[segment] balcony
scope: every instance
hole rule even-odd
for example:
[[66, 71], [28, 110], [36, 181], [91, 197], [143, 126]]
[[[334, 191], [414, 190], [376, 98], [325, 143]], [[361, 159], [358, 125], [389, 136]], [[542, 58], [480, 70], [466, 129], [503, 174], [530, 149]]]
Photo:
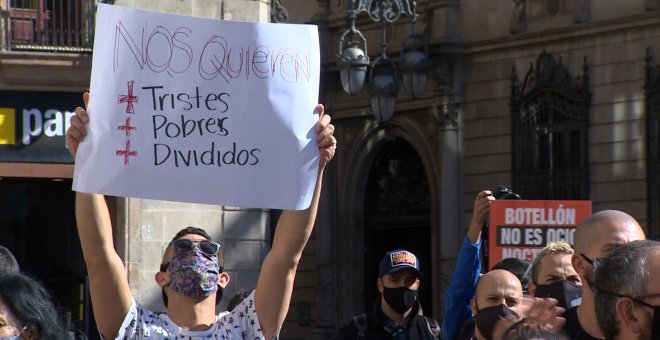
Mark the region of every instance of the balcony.
[[16, 51], [65, 52], [92, 52], [94, 29], [94, 20], [97, 0], [5, 0], [4, 12], [5, 44], [7, 50]]

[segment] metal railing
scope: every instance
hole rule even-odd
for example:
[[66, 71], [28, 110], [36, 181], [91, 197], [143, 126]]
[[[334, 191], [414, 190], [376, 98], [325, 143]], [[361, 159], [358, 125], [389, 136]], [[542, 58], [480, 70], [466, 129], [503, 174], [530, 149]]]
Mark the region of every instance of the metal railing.
[[97, 0], [6, 0], [4, 20], [5, 26], [6, 45], [9, 50], [62, 52], [91, 52], [93, 44], [94, 30], [94, 20]]

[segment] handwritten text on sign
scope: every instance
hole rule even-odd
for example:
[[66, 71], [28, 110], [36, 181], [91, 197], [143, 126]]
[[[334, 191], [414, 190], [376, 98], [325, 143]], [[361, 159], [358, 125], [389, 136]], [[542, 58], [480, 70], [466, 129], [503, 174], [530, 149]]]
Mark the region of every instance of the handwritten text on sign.
[[573, 245], [575, 229], [580, 222], [591, 214], [591, 201], [543, 201], [521, 200], [497, 200], [492, 203], [490, 208], [489, 263], [491, 267], [500, 260], [504, 258], [516, 258], [531, 261], [538, 252], [549, 242], [562, 241]]
[[319, 65], [318, 35], [315, 26], [232, 22], [155, 13], [99, 4], [92, 71], [89, 133], [78, 152], [74, 183], [75, 190], [113, 195], [249, 207], [303, 209], [309, 206], [318, 168], [318, 151], [315, 140], [314, 125], [319, 118], [314, 111], [318, 97]]

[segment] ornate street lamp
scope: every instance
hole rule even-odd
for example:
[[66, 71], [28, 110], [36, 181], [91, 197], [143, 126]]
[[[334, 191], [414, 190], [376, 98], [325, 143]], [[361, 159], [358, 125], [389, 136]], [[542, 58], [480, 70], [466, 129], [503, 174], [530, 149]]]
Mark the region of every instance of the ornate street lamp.
[[[337, 58], [342, 86], [345, 92], [351, 95], [357, 94], [363, 86], [368, 68], [369, 89], [371, 98], [371, 106], [374, 114], [380, 124], [388, 124], [393, 115], [396, 100], [399, 90], [398, 74], [396, 64], [387, 56], [387, 38], [386, 25], [395, 23], [403, 14], [412, 17], [412, 33], [405, 38], [401, 53], [400, 65], [404, 86], [414, 99], [422, 96], [426, 86], [427, 76], [429, 65], [428, 50], [425, 38], [415, 31], [415, 24], [417, 16], [415, 12], [416, 1], [406, 0], [346, 0], [346, 9], [349, 15], [350, 27], [341, 36]], [[357, 15], [363, 12], [367, 13], [370, 19], [375, 22], [381, 23], [382, 39], [380, 55], [370, 65], [367, 48], [367, 42], [363, 35], [355, 26]]]
[[[400, 67], [402, 75], [403, 86], [410, 95], [414, 98], [418, 98], [422, 97], [426, 87], [430, 65], [430, 60], [428, 56], [428, 46], [425, 37], [415, 31], [415, 25], [417, 18], [414, 14], [411, 20], [412, 27], [411, 32], [404, 40], [401, 50]], [[414, 13], [416, 4], [413, 0], [411, 4]]]
[[369, 65], [369, 58], [366, 53], [367, 49], [367, 42], [364, 36], [355, 26], [356, 12], [349, 12], [349, 16], [351, 24], [350, 28], [345, 31], [342, 35], [339, 44], [339, 52], [337, 56], [338, 60], [337, 62], [340, 70], [340, 78], [344, 91], [352, 96], [357, 94], [362, 88], [367, 76], [367, 69]]
[[371, 107], [377, 121], [381, 124], [387, 125], [393, 116], [395, 106], [396, 98], [399, 92], [399, 85], [396, 76], [396, 68], [394, 62], [385, 56], [379, 56], [374, 62], [371, 69], [369, 80], [369, 87]]

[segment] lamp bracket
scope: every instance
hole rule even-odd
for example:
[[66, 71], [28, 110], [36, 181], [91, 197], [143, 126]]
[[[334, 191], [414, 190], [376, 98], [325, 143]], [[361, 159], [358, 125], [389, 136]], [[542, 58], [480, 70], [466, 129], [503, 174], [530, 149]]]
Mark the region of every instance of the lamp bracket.
[[272, 20], [277, 23], [284, 23], [288, 22], [289, 16], [289, 14], [286, 8], [281, 4], [280, 0], [271, 0], [271, 2], [270, 11]]
[[451, 93], [453, 90], [454, 77], [453, 66], [453, 62], [450, 57], [444, 57], [435, 59], [435, 67], [432, 68], [432, 75], [435, 80], [441, 94], [445, 95]]
[[346, 0], [346, 8], [347, 12], [356, 16], [361, 13], [367, 13], [372, 21], [377, 22], [394, 23], [399, 19], [401, 15], [406, 15], [412, 18], [416, 18], [415, 7], [415, 0]]

